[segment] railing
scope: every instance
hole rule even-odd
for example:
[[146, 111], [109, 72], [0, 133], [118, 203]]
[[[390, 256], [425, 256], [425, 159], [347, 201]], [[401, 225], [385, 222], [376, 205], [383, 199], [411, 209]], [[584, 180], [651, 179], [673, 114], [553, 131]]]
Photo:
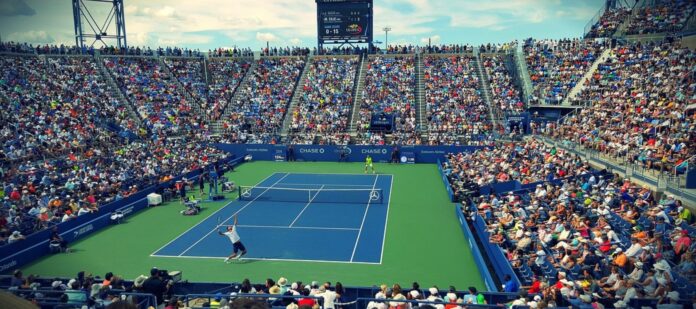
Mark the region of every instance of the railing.
[[[320, 296], [301, 296], [273, 294], [256, 294], [232, 293], [224, 296], [217, 294], [190, 294], [182, 296], [182, 301], [186, 308], [209, 308], [211, 300], [215, 299], [217, 302], [224, 298], [231, 303], [235, 301], [236, 299], [245, 298], [252, 300], [265, 302], [273, 306], [280, 306], [283, 304], [283, 300], [287, 300], [291, 301], [299, 299], [314, 299], [320, 308], [324, 308], [324, 298]], [[201, 302], [199, 301], [202, 300], [207, 301], [208, 306], [204, 306], [205, 302], [199, 306], [193, 303]]]
[[[662, 191], [668, 191], [677, 194], [691, 201], [691, 204], [696, 204], [696, 194], [684, 188], [682, 184], [686, 183], [686, 173], [675, 175], [673, 169], [659, 170], [649, 168], [639, 163], [634, 160], [636, 153], [630, 152], [609, 155], [600, 151], [586, 147], [573, 141], [567, 140], [558, 140], [544, 136], [536, 136], [546, 142], [574, 153], [588, 160], [604, 166], [611, 171], [616, 171], [625, 174], [627, 178], [634, 179], [649, 184]], [[692, 156], [689, 161], [694, 162], [696, 156]]]

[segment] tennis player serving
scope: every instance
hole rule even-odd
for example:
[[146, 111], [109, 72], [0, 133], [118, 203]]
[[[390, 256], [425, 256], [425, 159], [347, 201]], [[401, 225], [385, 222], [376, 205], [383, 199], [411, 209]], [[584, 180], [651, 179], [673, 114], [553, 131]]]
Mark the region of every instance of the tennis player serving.
[[375, 174], [375, 169], [373, 164], [373, 160], [370, 155], [367, 155], [366, 159], [365, 160], [365, 173], [368, 173], [368, 167], [372, 169], [372, 173]]
[[[241, 241], [240, 237], [237, 232], [236, 228], [238, 220], [237, 219], [237, 215], [234, 216], [234, 221], [232, 226], [227, 226], [226, 232], [221, 232], [218, 230], [219, 235], [223, 236], [227, 236], [233, 244], [233, 253], [227, 257], [224, 261], [225, 263], [229, 263], [232, 259], [236, 258], [240, 258], [247, 253], [246, 249], [244, 245]], [[241, 253], [238, 252], [241, 250]]]

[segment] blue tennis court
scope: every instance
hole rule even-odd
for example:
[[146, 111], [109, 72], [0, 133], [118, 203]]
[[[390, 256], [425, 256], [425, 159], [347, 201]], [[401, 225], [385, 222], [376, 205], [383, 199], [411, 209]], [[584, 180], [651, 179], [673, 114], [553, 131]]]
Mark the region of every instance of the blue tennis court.
[[359, 263], [381, 264], [392, 181], [392, 175], [274, 173], [253, 187], [241, 187], [239, 199], [232, 201], [153, 253], [154, 257], [217, 258], [222, 259], [231, 253], [232, 246], [227, 237], [217, 235], [218, 226], [232, 224], [232, 216], [238, 214], [238, 232], [248, 251], [243, 259]]

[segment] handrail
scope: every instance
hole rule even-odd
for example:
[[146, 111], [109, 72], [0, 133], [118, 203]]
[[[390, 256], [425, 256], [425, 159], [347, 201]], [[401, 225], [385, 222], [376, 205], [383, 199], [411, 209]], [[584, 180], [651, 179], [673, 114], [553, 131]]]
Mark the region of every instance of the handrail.
[[689, 162], [695, 159], [696, 159], [696, 154], [694, 155], [693, 155], [689, 158], [685, 160], [681, 163], [679, 165], [675, 165], [672, 170], [673, 170], [673, 175], [677, 175], [677, 168], [682, 164], [686, 163], [686, 170], [689, 170], [690, 166]]
[[266, 294], [237, 293], [233, 293], [220, 295], [216, 294], [190, 294], [184, 295], [183, 301], [188, 308], [189, 306], [189, 302], [195, 299], [200, 298], [204, 298], [213, 299], [217, 297], [226, 298], [230, 299], [230, 300], [238, 298], [264, 299], [268, 301], [276, 301], [282, 299], [303, 299], [308, 298], [316, 300], [320, 307], [320, 308], [324, 308], [324, 297], [312, 295], [308, 296], [298, 295]]

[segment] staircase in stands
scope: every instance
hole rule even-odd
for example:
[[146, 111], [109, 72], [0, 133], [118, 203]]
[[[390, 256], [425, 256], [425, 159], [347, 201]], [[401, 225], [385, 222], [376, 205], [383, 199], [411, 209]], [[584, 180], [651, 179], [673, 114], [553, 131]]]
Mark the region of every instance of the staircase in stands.
[[611, 48], [606, 48], [602, 53], [594, 62], [591, 67], [587, 70], [583, 76], [570, 91], [564, 100], [563, 100], [561, 105], [570, 106], [572, 102], [577, 96], [585, 87], [586, 83], [592, 76], [595, 71], [596, 71], [600, 64], [604, 63], [608, 59], [611, 54]]
[[426, 117], [426, 106], [425, 95], [424, 76], [423, 59], [422, 54], [418, 53], [417, 52], [415, 62], [416, 60], [416, 74], [417, 78], [416, 97], [416, 127], [420, 132], [422, 134], [428, 132], [428, 123]]
[[218, 134], [222, 133], [222, 125], [223, 119], [227, 118], [234, 110], [235, 112], [235, 107], [239, 99], [242, 90], [248, 86], [249, 82], [253, 76], [258, 64], [257, 60], [252, 60], [250, 66], [242, 80], [237, 87], [233, 96], [230, 102], [228, 102], [219, 120], [214, 121], [212, 124], [212, 128], [213, 132]]
[[[186, 89], [177, 76], [171, 70], [163, 57], [159, 57], [159, 63], [163, 70], [170, 78], [173, 82], [179, 92], [183, 94], [187, 102], [189, 102], [193, 108], [195, 114], [199, 115], [204, 121], [208, 121], [208, 115], [203, 109], [201, 100], [193, 96], [188, 89]], [[196, 59], [188, 59], [185, 61], [193, 61]], [[199, 75], [204, 72], [198, 72]]]
[[126, 103], [125, 105], [131, 118], [135, 120], [140, 128], [143, 126], [143, 120], [137, 112], [136, 113], [137, 109], [134, 105], [124, 94], [113, 78], [110, 71], [106, 67], [103, 62], [104, 58], [96, 55], [95, 60], [99, 69], [99, 71], [102, 77], [106, 82], [109, 92], [112, 96], [117, 98], [121, 101]]
[[281, 137], [287, 137], [289, 129], [292, 123], [293, 117], [292, 118], [293, 113], [298, 106], [298, 103], [303, 92], [303, 85], [305, 84], [307, 76], [309, 69], [314, 58], [313, 56], [310, 56], [306, 59], [303, 70], [298, 81], [295, 86], [291, 100], [288, 106], [287, 111], [283, 120], [281, 132]]
[[483, 68], [482, 64], [482, 59], [479, 52], [475, 52], [475, 59], [476, 73], [479, 81], [479, 85], [485, 102], [488, 105], [489, 117], [494, 126], [497, 127], [499, 120], [494, 114], [494, 110], [495, 108], [492, 99], [492, 94], [489, 83], [490, 79], [488, 73]]
[[353, 107], [350, 118], [351, 119], [349, 131], [353, 137], [356, 134], [358, 129], [357, 127], [357, 123], [360, 117], [359, 113], [361, 104], [362, 104], [364, 92], [365, 77], [367, 73], [367, 68], [369, 63], [369, 59], [367, 55], [363, 54], [360, 57], [359, 67], [357, 71], [357, 77], [354, 90], [354, 96]]

